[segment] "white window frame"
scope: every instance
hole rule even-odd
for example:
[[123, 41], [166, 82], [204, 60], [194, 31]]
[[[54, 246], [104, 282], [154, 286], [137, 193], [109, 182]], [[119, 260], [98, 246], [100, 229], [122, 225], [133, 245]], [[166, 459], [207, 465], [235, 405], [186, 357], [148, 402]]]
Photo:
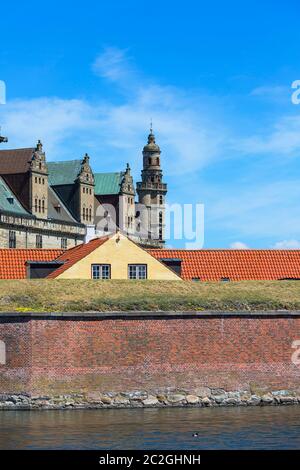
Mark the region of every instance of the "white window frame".
[[133, 280], [143, 280], [147, 279], [147, 264], [129, 264], [128, 267], [128, 279]]
[[[111, 279], [111, 265], [109, 264], [92, 264], [91, 267], [91, 278], [95, 280], [106, 280]], [[98, 275], [96, 275], [95, 271], [97, 270], [98, 268]], [[107, 270], [107, 275], [105, 274], [104, 276], [104, 271]]]

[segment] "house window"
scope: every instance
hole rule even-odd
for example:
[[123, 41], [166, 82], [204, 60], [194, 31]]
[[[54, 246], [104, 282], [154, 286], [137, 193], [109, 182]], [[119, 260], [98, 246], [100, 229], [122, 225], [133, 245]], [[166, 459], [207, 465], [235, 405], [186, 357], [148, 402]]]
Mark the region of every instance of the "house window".
[[230, 282], [230, 278], [228, 277], [222, 277], [221, 280], [221, 282]]
[[67, 238], [63, 237], [65, 238], [61, 238], [61, 249], [63, 250], [67, 250]]
[[43, 246], [42, 235], [36, 235], [36, 248], [40, 249], [44, 247]]
[[11, 230], [9, 232], [9, 248], [16, 248], [16, 232]]
[[143, 264], [131, 264], [129, 265], [128, 266], [128, 275], [129, 279], [147, 279], [147, 265]]
[[111, 266], [108, 264], [93, 264], [92, 267], [92, 279], [110, 279], [111, 277]]

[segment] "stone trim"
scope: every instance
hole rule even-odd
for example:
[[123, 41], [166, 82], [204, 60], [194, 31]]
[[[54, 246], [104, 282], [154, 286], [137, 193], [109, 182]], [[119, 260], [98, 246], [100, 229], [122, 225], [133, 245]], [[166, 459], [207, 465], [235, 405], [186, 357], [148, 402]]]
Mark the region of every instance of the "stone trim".
[[145, 320], [150, 319], [159, 319], [163, 320], [170, 319], [193, 319], [197, 318], [201, 319], [210, 318], [278, 318], [300, 318], [300, 311], [261, 311], [253, 312], [243, 311], [231, 312], [221, 311], [204, 311], [198, 312], [189, 311], [185, 312], [159, 311], [141, 311], [111, 312], [33, 312], [35, 311], [23, 313], [17, 312], [0, 312], [0, 321], [7, 318], [48, 319], [71, 319], [75, 320], [88, 319], [97, 319], [101, 320], [110, 319], [135, 319], [141, 319]]
[[92, 409], [115, 408], [155, 408], [178, 407], [204, 407], [261, 406], [296, 405], [300, 405], [300, 396], [293, 391], [285, 390], [281, 390], [269, 392], [262, 395], [254, 394], [248, 391], [226, 391], [222, 389], [212, 389], [203, 387], [203, 390], [197, 391], [168, 390], [156, 393], [146, 391], [118, 392], [94, 392], [64, 395], [46, 396], [23, 393], [19, 394], [0, 394], [0, 410], [69, 409]]

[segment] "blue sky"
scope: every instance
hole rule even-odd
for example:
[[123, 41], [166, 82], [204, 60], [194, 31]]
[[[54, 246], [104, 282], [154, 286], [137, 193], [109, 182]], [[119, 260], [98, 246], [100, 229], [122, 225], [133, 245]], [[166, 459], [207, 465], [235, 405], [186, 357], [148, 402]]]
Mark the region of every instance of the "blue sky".
[[[299, 41], [299, 3], [295, 1], [214, 1], [139, 1], [135, 0], [103, 2], [86, 0], [81, 6], [67, 1], [38, 2], [34, 1], [1, 4], [0, 55], [0, 78], [7, 84], [7, 104], [0, 107], [0, 123], [10, 142], [1, 148], [32, 146], [38, 138], [43, 140], [48, 160], [79, 158], [87, 151], [91, 155], [94, 171], [121, 171], [129, 161], [135, 177], [139, 179], [142, 160], [141, 151], [147, 136], [151, 116], [157, 140], [161, 147], [165, 179], [169, 185], [169, 202], [205, 203], [205, 248], [245, 246], [253, 248], [288, 247], [300, 248], [300, 107], [291, 103], [291, 83], [300, 78]], [[171, 242], [175, 246], [183, 246], [182, 242]]]

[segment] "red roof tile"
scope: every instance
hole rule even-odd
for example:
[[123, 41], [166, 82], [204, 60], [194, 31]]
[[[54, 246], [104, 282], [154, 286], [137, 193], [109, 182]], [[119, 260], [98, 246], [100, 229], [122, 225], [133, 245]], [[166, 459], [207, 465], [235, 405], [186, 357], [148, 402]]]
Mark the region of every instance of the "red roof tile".
[[228, 278], [233, 281], [246, 280], [272, 280], [290, 278], [300, 278], [300, 250], [173, 250], [163, 249], [159, 250], [149, 249], [148, 252], [157, 259], [181, 259], [181, 278], [188, 280], [198, 278], [203, 281], [218, 281], [222, 278]]
[[51, 278], [55, 278], [75, 264], [77, 262], [85, 257], [107, 241], [109, 237], [104, 237], [100, 238], [96, 238], [92, 240], [86, 244], [82, 244], [68, 250], [62, 253], [57, 259], [57, 261], [64, 261], [64, 264], [51, 273], [46, 277]]
[[27, 272], [26, 261], [51, 261], [55, 259], [63, 253], [63, 250], [47, 249], [0, 249], [0, 279], [23, 279], [27, 277]]

